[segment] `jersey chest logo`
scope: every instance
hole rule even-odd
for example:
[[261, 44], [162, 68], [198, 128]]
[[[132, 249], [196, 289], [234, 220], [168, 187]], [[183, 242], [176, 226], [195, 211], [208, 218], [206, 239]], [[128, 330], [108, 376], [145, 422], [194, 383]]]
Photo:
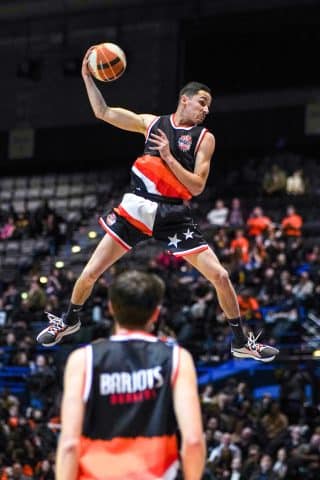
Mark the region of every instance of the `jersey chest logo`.
[[185, 135], [183, 135], [178, 138], [178, 146], [181, 151], [186, 152], [190, 150], [192, 143], [192, 139], [191, 135], [187, 134]]

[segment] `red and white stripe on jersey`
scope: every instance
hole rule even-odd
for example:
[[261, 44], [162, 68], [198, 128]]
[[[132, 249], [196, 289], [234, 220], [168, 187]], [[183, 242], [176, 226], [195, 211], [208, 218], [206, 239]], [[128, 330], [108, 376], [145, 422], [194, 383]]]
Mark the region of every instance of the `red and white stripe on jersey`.
[[123, 240], [111, 229], [109, 227], [102, 217], [99, 218], [99, 223], [102, 228], [118, 243], [125, 249], [128, 251], [132, 249], [132, 247]]
[[173, 352], [172, 353], [173, 356], [172, 361], [172, 368], [171, 381], [172, 385], [174, 385], [178, 374], [179, 369], [180, 355], [180, 347], [177, 345], [176, 344], [173, 348]]
[[197, 247], [182, 251], [174, 252], [171, 253], [176, 257], [181, 257], [186, 256], [192, 254], [199, 253], [209, 248], [207, 243], [206, 245], [201, 245]]
[[208, 131], [206, 128], [202, 128], [204, 129], [202, 130], [196, 145], [195, 150], [195, 154], [197, 153], [203, 140], [205, 135]]
[[157, 211], [158, 204], [150, 200], [136, 195], [131, 193], [124, 194], [124, 196], [119, 206], [114, 209], [120, 216], [124, 218], [132, 225], [138, 229], [138, 230], [147, 235], [152, 236], [155, 219]]
[[91, 480], [95, 479], [114, 480], [175, 480], [177, 473], [179, 464], [178, 455], [178, 448], [176, 435], [165, 435], [167, 436], [142, 437], [128, 438], [120, 437], [110, 440], [106, 440], [90, 439], [84, 436], [80, 436], [80, 452], [78, 480]]
[[93, 355], [92, 346], [88, 344], [85, 348], [85, 359], [86, 357], [85, 365], [85, 369], [83, 395], [83, 402], [87, 402], [91, 388], [92, 382], [92, 378], [93, 370], [92, 372], [93, 360]]
[[160, 157], [148, 155], [144, 155], [137, 158], [133, 165], [132, 169], [133, 173], [139, 177], [143, 182], [148, 192], [170, 197], [180, 198], [188, 201], [192, 196], [188, 189], [182, 184], [163, 161]]

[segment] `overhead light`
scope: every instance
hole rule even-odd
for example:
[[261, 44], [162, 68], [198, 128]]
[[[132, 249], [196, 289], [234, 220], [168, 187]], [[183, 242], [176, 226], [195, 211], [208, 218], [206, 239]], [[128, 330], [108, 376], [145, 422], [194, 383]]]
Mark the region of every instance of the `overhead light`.
[[71, 249], [72, 253], [79, 253], [81, 251], [81, 247], [78, 245], [73, 245]]
[[48, 278], [45, 276], [40, 276], [39, 281], [41, 284], [46, 284], [48, 282]]
[[313, 357], [318, 358], [320, 358], [320, 349], [316, 349], [313, 353]]
[[95, 239], [97, 236], [97, 232], [95, 231], [89, 231], [88, 234], [88, 238], [93, 239]]
[[56, 261], [55, 263], [55, 267], [58, 269], [62, 269], [64, 266], [64, 262], [62, 261]]
[[28, 297], [28, 293], [26, 292], [22, 292], [21, 295], [22, 300], [27, 300]]

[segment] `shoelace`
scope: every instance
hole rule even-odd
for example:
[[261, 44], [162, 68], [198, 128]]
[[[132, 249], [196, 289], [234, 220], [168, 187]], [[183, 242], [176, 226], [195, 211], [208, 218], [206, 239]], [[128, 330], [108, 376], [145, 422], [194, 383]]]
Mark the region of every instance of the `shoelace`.
[[50, 326], [49, 324], [48, 331], [49, 331], [55, 334], [63, 330], [65, 327], [63, 323], [62, 319], [49, 312], [45, 312], [48, 318], [49, 322]]
[[249, 349], [255, 350], [259, 352], [263, 346], [263, 344], [259, 343], [257, 343], [257, 341], [260, 336], [262, 332], [262, 330], [257, 334], [256, 338], [253, 333], [254, 332], [249, 332], [247, 344], [248, 344]]

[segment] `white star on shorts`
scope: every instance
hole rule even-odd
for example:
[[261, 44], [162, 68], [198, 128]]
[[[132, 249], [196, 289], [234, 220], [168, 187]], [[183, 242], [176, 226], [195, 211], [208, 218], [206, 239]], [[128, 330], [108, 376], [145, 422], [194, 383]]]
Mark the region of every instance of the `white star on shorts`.
[[176, 234], [172, 237], [168, 236], [168, 237], [170, 241], [168, 242], [168, 246], [174, 245], [177, 248], [179, 242], [183, 241], [179, 239], [178, 240], [177, 233], [174, 233]]
[[190, 231], [189, 227], [186, 233], [185, 231], [183, 234], [184, 235], [186, 240], [189, 238], [193, 239], [194, 232], [192, 231]]

